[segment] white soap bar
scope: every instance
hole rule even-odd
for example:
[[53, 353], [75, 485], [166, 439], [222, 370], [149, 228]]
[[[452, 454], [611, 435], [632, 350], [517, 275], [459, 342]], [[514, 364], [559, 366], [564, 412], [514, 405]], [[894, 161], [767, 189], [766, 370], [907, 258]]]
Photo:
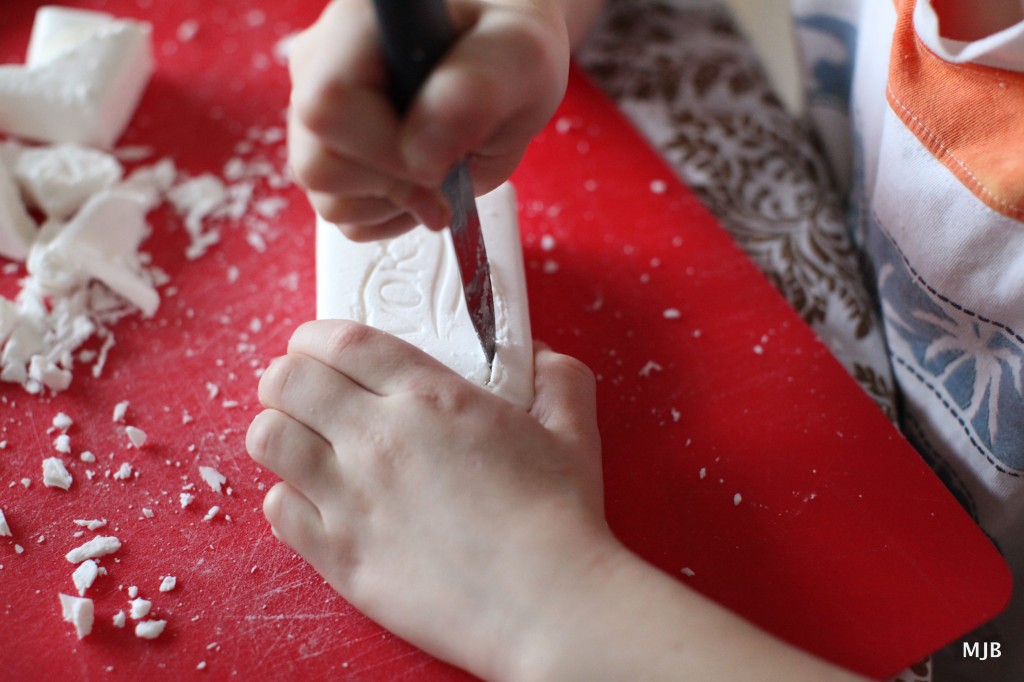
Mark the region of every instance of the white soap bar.
[[27, 211], [21, 199], [20, 191], [13, 173], [0, 158], [0, 255], [17, 261], [24, 261], [37, 231], [37, 225]]
[[14, 172], [27, 198], [50, 218], [66, 219], [77, 211], [89, 197], [116, 184], [122, 178], [123, 168], [116, 158], [104, 152], [74, 144], [58, 145], [27, 148], [20, 153], [14, 166]]
[[0, 129], [10, 134], [48, 142], [73, 142], [110, 149], [123, 132], [136, 108], [154, 67], [150, 26], [141, 22], [117, 19], [104, 13], [50, 6], [37, 11], [26, 66], [0, 66]]
[[317, 316], [321, 319], [348, 319], [371, 325], [400, 337], [427, 352], [465, 378], [528, 410], [533, 402], [533, 354], [526, 287], [514, 189], [508, 182], [476, 200], [490, 265], [496, 324], [496, 357], [490, 369], [468, 314], [453, 244], [447, 230], [435, 233], [421, 226], [395, 239], [371, 243], [357, 243], [347, 240], [335, 226], [318, 218], [317, 233]]
[[71, 596], [59, 593], [64, 621], [74, 624], [78, 638], [81, 639], [91, 633], [94, 620], [94, 607], [92, 599]]

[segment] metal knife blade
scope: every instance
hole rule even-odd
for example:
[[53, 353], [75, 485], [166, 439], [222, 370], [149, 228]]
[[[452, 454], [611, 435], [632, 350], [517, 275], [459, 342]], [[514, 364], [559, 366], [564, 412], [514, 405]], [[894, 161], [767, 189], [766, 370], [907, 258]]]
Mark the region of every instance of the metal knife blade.
[[[382, 45], [392, 81], [392, 102], [400, 114], [404, 115], [420, 87], [435, 65], [454, 42], [456, 36], [448, 18], [444, 0], [373, 0], [381, 33]], [[495, 314], [489, 264], [467, 163], [462, 159], [449, 173], [442, 184], [442, 191], [450, 205], [452, 213], [450, 232], [454, 245], [469, 315], [489, 366], [493, 366], [496, 349]]]

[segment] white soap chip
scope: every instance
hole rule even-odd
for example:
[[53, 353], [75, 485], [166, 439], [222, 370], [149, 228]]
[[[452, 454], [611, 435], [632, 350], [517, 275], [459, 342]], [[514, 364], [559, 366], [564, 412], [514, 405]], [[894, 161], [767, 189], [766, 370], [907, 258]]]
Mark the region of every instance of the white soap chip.
[[152, 509], [143, 507], [142, 510], [143, 517], [150, 519], [154, 518], [155, 515]]
[[138, 586], [133, 585], [128, 588], [128, 595], [130, 599], [135, 599], [138, 595]]
[[90, 451], [86, 450], [80, 454], [80, 461], [88, 463], [92, 463], [96, 462], [96, 458], [94, 454]]
[[67, 431], [73, 423], [73, 420], [66, 414], [60, 411], [53, 419], [52, 423], [54, 427], [62, 431]]
[[114, 626], [119, 628], [123, 628], [126, 623], [126, 613], [122, 610], [120, 610], [113, 616], [112, 621]]
[[15, 551], [17, 554], [21, 554], [25, 551], [23, 546], [19, 544], [15, 544], [14, 547]]
[[182, 509], [187, 507], [195, 500], [194, 495], [187, 493], [183, 492], [179, 494], [180, 505]]
[[94, 531], [107, 525], [107, 519], [77, 519], [73, 521], [78, 526], [87, 528], [89, 530]]
[[166, 625], [166, 620], [150, 620], [137, 623], [135, 627], [135, 635], [140, 638], [149, 639], [155, 639], [162, 633]]
[[163, 578], [158, 591], [164, 592], [168, 592], [174, 590], [176, 586], [176, 576], [167, 576]]
[[63, 461], [60, 458], [54, 457], [43, 459], [43, 482], [46, 487], [56, 487], [65, 490], [69, 489], [73, 481], [71, 474], [68, 472]]
[[205, 521], [210, 521], [217, 516], [220, 511], [220, 507], [215, 505], [209, 509], [207, 513], [202, 520]]
[[145, 431], [133, 426], [126, 426], [126, 433], [133, 446], [136, 448], [142, 448], [147, 439], [147, 435]]
[[117, 551], [121, 548], [121, 543], [118, 538], [111, 536], [104, 536], [100, 535], [72, 550], [66, 555], [66, 559], [70, 562], [76, 564], [89, 559], [95, 558], [113, 553]]
[[99, 573], [98, 566], [95, 561], [90, 559], [81, 563], [75, 570], [72, 575], [72, 579], [80, 596], [84, 595], [85, 591], [92, 585]]
[[740, 493], [736, 493], [733, 498], [733, 502], [735, 506], [738, 506], [742, 501], [742, 496]]
[[223, 484], [226, 482], [226, 477], [213, 467], [201, 466], [199, 468], [200, 476], [214, 492], [221, 493]]
[[104, 13], [50, 6], [42, 8], [36, 13], [25, 66], [0, 66], [0, 128], [11, 134], [47, 142], [71, 142], [108, 149], [121, 134], [132, 116], [155, 65], [149, 26], [141, 22], [117, 19]]
[[122, 422], [124, 419], [130, 402], [126, 400], [116, 404], [113, 411], [113, 422]]
[[73, 624], [79, 640], [91, 633], [94, 620], [94, 607], [92, 599], [71, 596], [59, 593], [64, 621]]
[[115, 480], [126, 480], [130, 478], [132, 474], [132, 466], [126, 462], [121, 464], [119, 468], [112, 476]]
[[4, 510], [0, 509], [0, 537], [12, 537], [13, 535], [11, 531], [3, 511]]
[[54, 446], [57, 451], [64, 454], [67, 454], [71, 452], [70, 439], [67, 434], [61, 434], [54, 439]]
[[135, 598], [130, 601], [130, 617], [134, 620], [139, 620], [145, 617], [151, 611], [152, 601], [141, 598]]

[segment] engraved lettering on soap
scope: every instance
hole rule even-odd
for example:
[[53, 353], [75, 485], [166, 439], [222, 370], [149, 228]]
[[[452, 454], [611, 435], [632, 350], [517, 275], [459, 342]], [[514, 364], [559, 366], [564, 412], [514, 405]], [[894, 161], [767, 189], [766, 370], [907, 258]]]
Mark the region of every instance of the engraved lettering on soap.
[[369, 265], [359, 293], [359, 301], [367, 324], [386, 329], [399, 336], [427, 334], [446, 340], [451, 338], [455, 330], [455, 322], [461, 302], [460, 291], [453, 284], [450, 274], [450, 257], [439, 234], [410, 234], [389, 242], [377, 252]]

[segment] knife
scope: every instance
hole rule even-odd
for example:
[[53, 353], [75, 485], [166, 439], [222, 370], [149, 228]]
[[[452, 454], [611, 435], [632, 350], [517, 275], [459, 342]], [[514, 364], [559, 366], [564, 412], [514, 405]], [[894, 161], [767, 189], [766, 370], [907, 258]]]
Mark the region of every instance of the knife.
[[[382, 45], [391, 80], [391, 101], [400, 115], [405, 114], [419, 89], [435, 65], [455, 41], [456, 35], [449, 20], [444, 0], [373, 0], [382, 39]], [[451, 233], [469, 314], [489, 366], [493, 366], [496, 349], [495, 332], [495, 315], [490, 270], [468, 167], [464, 159], [455, 165], [443, 182], [442, 191], [449, 203], [452, 212]]]

